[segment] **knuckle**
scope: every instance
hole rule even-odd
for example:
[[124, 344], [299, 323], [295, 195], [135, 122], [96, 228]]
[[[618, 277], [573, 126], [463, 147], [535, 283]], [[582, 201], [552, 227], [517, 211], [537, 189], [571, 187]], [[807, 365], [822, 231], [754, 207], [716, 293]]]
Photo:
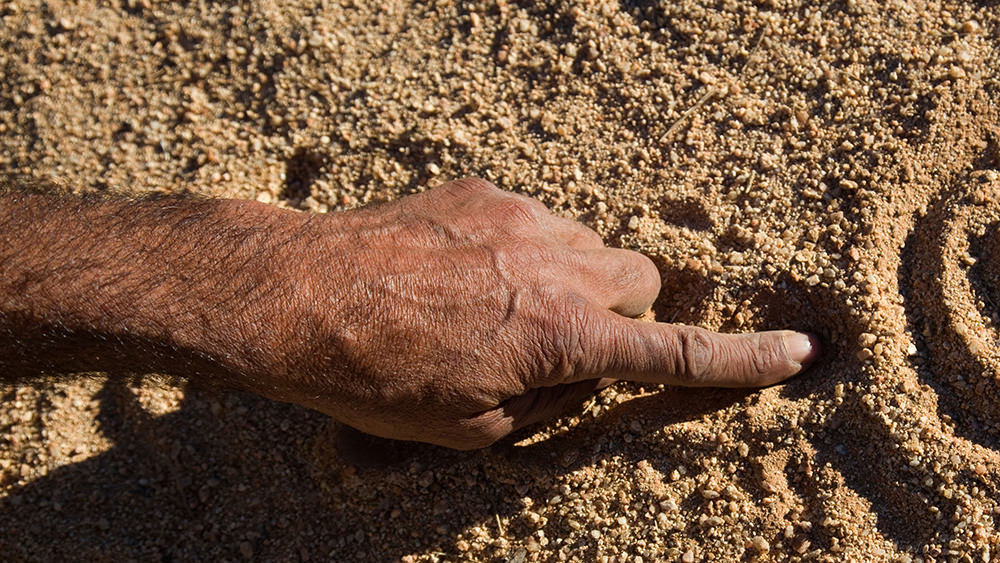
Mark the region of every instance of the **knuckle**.
[[614, 264], [615, 269], [612, 283], [618, 291], [637, 292], [644, 296], [655, 297], [661, 289], [661, 279], [659, 271], [655, 264], [647, 256], [631, 251], [618, 251], [617, 258]]
[[702, 330], [693, 329], [682, 331], [678, 336], [678, 373], [687, 379], [696, 382], [703, 381], [711, 375], [711, 371], [715, 365], [719, 351], [714, 341], [707, 332]]
[[579, 224], [580, 228], [576, 229], [576, 232], [573, 238], [575, 242], [584, 247], [593, 248], [604, 248], [604, 240], [599, 234], [588, 227]]
[[583, 353], [583, 341], [580, 337], [588, 330], [588, 326], [591, 322], [588, 313], [588, 302], [581, 294], [571, 293], [566, 296], [560, 317], [566, 321], [560, 323], [560, 327], [564, 341], [568, 350], [572, 357], [576, 358]]
[[518, 193], [510, 192], [509, 195], [514, 199], [523, 203], [530, 209], [540, 214], [545, 215], [549, 214], [549, 210], [543, 202], [533, 197]]
[[587, 329], [586, 322], [582, 314], [579, 313], [572, 315], [562, 339], [563, 344], [562, 359], [564, 366], [563, 371], [566, 373], [560, 374], [566, 377], [571, 376], [576, 367], [580, 365], [586, 356], [588, 351], [585, 345], [583, 335]]
[[547, 342], [546, 371], [555, 378], [561, 381], [569, 379], [582, 367], [590, 351], [587, 346], [585, 336], [590, 327], [586, 311], [586, 303], [582, 297], [574, 294], [568, 297], [562, 309], [562, 313], [554, 316], [553, 321], [547, 327], [546, 334], [542, 338]]
[[442, 185], [439, 189], [444, 193], [455, 199], [460, 199], [465, 197], [484, 196], [501, 192], [494, 184], [479, 178], [464, 178], [458, 180], [452, 181]]
[[497, 215], [498, 219], [504, 224], [510, 226], [537, 226], [537, 216], [532, 206], [529, 202], [519, 198], [507, 198], [498, 204]]
[[782, 354], [773, 341], [755, 334], [753, 337], [756, 341], [756, 346], [752, 346], [748, 347], [752, 353], [752, 357], [748, 363], [752, 371], [751, 376], [755, 379], [763, 377], [771, 373], [774, 367], [779, 364]]

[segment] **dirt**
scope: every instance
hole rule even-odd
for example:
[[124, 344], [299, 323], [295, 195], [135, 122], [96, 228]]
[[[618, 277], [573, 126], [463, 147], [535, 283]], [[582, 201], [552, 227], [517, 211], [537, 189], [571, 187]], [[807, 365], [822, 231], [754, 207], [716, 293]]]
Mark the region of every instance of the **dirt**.
[[783, 385], [756, 391], [693, 390], [617, 384], [559, 420], [523, 431], [488, 450], [466, 453], [366, 437], [313, 412], [239, 393], [215, 393], [122, 374], [1, 388], [0, 429], [0, 553], [5, 560], [240, 559], [280, 560], [717, 561], [747, 560], [987, 561], [997, 549], [1000, 477], [1000, 6], [990, 1], [786, 1], [456, 2], [263, 1], [243, 3], [115, 1], [4, 2], [0, 11], [0, 171], [78, 191], [130, 195], [158, 192], [249, 198], [319, 214], [391, 199], [461, 176], [479, 175], [598, 229], [608, 244], [646, 252], [662, 270], [665, 290], [654, 308], [656, 319], [734, 331], [789, 327], [816, 331], [825, 342], [825, 356], [808, 373]]

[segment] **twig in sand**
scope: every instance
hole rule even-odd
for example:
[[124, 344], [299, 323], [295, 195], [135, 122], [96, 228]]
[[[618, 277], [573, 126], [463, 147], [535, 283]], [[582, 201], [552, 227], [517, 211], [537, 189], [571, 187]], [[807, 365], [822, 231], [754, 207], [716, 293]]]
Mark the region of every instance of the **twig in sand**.
[[[709, 85], [706, 92], [698, 99], [696, 103], [686, 110], [678, 119], [659, 139], [659, 143], [662, 144], [669, 140], [681, 127], [688, 119], [692, 114], [717, 96], [725, 96], [728, 92], [728, 88], [724, 87], [720, 88], [713, 85]], [[760, 30], [748, 55], [738, 74], [742, 76], [745, 72], [758, 51], [765, 34], [766, 25]]]
[[757, 53], [760, 47], [766, 31], [767, 27], [766, 25], [761, 28], [747, 57], [738, 74], [742, 76], [750, 65], [751, 62]]
[[660, 137], [659, 141], [661, 144], [669, 140], [672, 136], [687, 120], [694, 112], [707, 103], [720, 92], [713, 86], [709, 86], [707, 90], [697, 102], [685, 111], [675, 123]]

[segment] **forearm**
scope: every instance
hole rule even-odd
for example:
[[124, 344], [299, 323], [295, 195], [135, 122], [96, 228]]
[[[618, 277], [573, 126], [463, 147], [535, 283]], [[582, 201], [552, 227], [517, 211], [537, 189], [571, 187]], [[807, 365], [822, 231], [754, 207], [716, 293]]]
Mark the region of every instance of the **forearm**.
[[241, 313], [256, 300], [273, 298], [288, 288], [275, 287], [275, 277], [252, 266], [263, 261], [275, 265], [280, 259], [274, 241], [295, 237], [294, 226], [305, 221], [282, 221], [279, 233], [274, 209], [225, 200], [164, 199], [147, 201], [89, 200], [8, 192], [0, 198], [0, 379], [25, 378], [42, 372], [119, 371], [155, 372], [225, 380], [253, 355], [238, 358], [232, 346], [244, 329]]

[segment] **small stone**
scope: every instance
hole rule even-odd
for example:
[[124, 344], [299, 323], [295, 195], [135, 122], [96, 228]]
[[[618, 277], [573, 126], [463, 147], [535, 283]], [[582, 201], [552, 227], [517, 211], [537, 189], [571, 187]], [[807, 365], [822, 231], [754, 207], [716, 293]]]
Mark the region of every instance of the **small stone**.
[[766, 539], [761, 536], [756, 536], [751, 539], [751, 545], [753, 549], [760, 553], [765, 553], [769, 551], [770, 547], [769, 543]]
[[695, 555], [693, 550], [690, 549], [682, 555], [681, 560], [684, 563], [693, 563], [695, 560]]
[[440, 174], [441, 170], [439, 166], [435, 163], [431, 162], [426, 166], [427, 172], [431, 175], [436, 176]]
[[858, 338], [858, 343], [861, 347], [866, 348], [870, 348], [877, 342], [877, 338], [874, 334], [868, 333], [861, 333]]
[[704, 520], [703, 525], [707, 528], [711, 528], [716, 527], [721, 525], [726, 522], [719, 516], [712, 516]]
[[632, 231], [638, 231], [640, 227], [640, 220], [638, 216], [631, 216], [628, 222], [628, 229]]

